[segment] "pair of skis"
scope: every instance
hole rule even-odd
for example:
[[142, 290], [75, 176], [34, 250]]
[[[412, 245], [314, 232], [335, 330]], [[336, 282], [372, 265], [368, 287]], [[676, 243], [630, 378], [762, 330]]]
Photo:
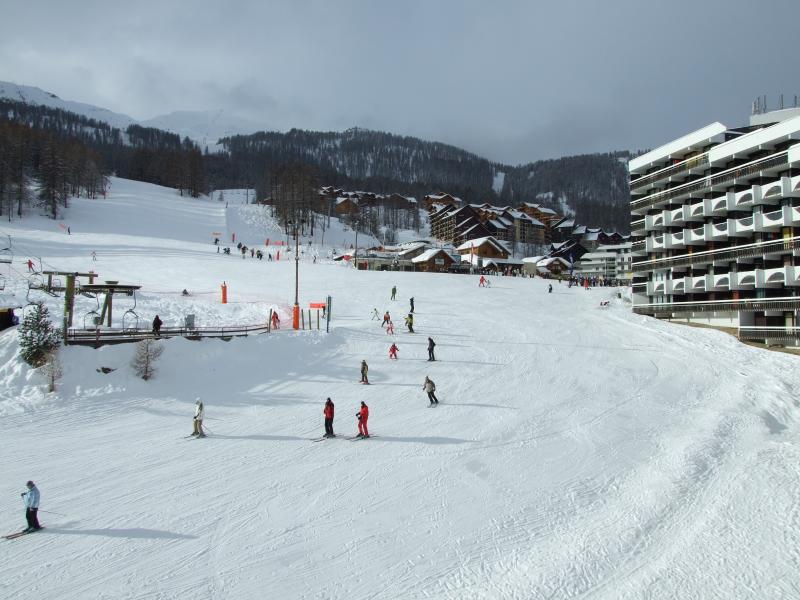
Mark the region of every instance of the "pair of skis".
[[[329, 437], [325, 437], [315, 438], [310, 441], [315, 442], [319, 442], [323, 441], [327, 439], [341, 439], [351, 441], [356, 441], [362, 439], [368, 439], [363, 436], [333, 436], [333, 438]], [[370, 435], [369, 438], [377, 437], [379, 436], [374, 435]]]
[[[24, 531], [17, 532], [2, 536], [5, 540], [12, 540], [29, 534], [34, 533], [39, 530], [27, 531], [29, 530], [22, 530]], [[40, 530], [44, 528], [45, 527], [41, 527]]]

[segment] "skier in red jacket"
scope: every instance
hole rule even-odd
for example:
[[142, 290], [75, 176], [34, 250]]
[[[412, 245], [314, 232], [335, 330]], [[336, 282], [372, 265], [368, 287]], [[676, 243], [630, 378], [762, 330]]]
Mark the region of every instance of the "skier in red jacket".
[[398, 358], [397, 353], [399, 349], [394, 342], [389, 349], [389, 358], [397, 360]]
[[363, 437], [367, 438], [369, 437], [367, 425], [368, 424], [369, 412], [368, 406], [362, 400], [360, 410], [356, 415], [358, 419], [358, 428], [359, 432], [357, 437]]
[[324, 408], [325, 426], [325, 433], [323, 437], [335, 437], [332, 426], [333, 421], [334, 417], [334, 404], [331, 399], [332, 398], [327, 398]]

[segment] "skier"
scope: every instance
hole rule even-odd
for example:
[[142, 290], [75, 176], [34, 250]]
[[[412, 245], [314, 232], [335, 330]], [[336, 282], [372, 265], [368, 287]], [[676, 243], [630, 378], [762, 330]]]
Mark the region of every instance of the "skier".
[[408, 329], [409, 334], [410, 333], [414, 333], [413, 326], [413, 314], [409, 314], [405, 319], [405, 323]]
[[220, 240], [218, 239], [220, 238], [216, 237], [214, 239], [214, 244], [217, 245], [218, 245]]
[[438, 404], [438, 400], [435, 395], [435, 391], [436, 387], [434, 382], [426, 375], [423, 386], [423, 390], [427, 393], [431, 406]]
[[188, 296], [190, 295], [187, 289], [184, 288], [182, 291], [182, 296]]
[[383, 322], [382, 320], [381, 327], [382, 327], [390, 322], [390, 315], [388, 311], [386, 311], [383, 317]]
[[389, 334], [393, 335], [394, 333], [394, 329], [393, 322], [390, 320], [388, 323], [386, 330], [387, 334]]
[[410, 299], [410, 313], [414, 313], [414, 299], [412, 296]]
[[334, 404], [329, 396], [325, 402], [324, 411], [324, 416], [325, 418], [324, 423], [325, 429], [325, 433], [323, 437], [335, 437], [332, 426], [334, 417]]
[[152, 330], [155, 336], [156, 337], [160, 337], [160, 330], [163, 323], [159, 316], [157, 315], [156, 315], [152, 323]]
[[27, 264], [29, 272], [34, 272], [34, 264], [32, 260], [30, 259], [28, 259]]
[[390, 300], [394, 301], [396, 298], [396, 286], [393, 286], [391, 291], [391, 295]]
[[397, 360], [398, 358], [397, 353], [399, 349], [394, 342], [392, 344], [389, 349], [389, 358]]
[[204, 416], [204, 406], [201, 398], [197, 397], [196, 400], [196, 407], [194, 416], [193, 421], [193, 431], [192, 436], [202, 437], [206, 437], [206, 436], [203, 430], [202, 424]]
[[97, 261], [97, 256], [96, 251], [92, 251], [91, 254], [92, 259], [93, 261]]
[[367, 424], [368, 426], [369, 411], [368, 407], [362, 400], [360, 410], [356, 414], [358, 421], [358, 428], [359, 432], [357, 437], [369, 438], [368, 429]]
[[42, 528], [38, 521], [38, 511], [40, 499], [40, 493], [33, 481], [27, 481], [26, 485], [29, 491], [21, 493], [26, 509], [26, 520], [28, 527], [23, 531], [29, 533], [38, 530]]
[[280, 319], [276, 310], [272, 314], [272, 328], [276, 330], [280, 328]]
[[377, 309], [378, 308], [374, 308], [371, 316], [371, 320], [379, 320], [380, 317], [378, 312]]
[[548, 293], [552, 293], [553, 288], [551, 283], [550, 285], [549, 283], [548, 288]]
[[484, 276], [482, 274], [479, 280], [479, 287], [485, 287], [486, 280]]
[[428, 361], [435, 361], [434, 351], [435, 343], [430, 336], [429, 338], [428, 336], [428, 351], [429, 357]]
[[368, 376], [368, 366], [366, 362], [366, 360], [362, 360], [361, 365], [361, 383], [369, 385]]

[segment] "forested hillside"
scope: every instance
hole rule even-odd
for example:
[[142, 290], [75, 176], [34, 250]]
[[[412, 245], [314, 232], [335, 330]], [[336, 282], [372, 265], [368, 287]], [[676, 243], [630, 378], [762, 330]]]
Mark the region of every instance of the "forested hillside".
[[[276, 175], [289, 164], [312, 166], [318, 184], [387, 194], [396, 193], [418, 197], [444, 190], [467, 201], [515, 206], [525, 202], [539, 202], [563, 214], [573, 214], [580, 223], [627, 232], [629, 220], [626, 161], [628, 152], [576, 156], [542, 161], [514, 167], [493, 162], [450, 145], [369, 130], [353, 129], [342, 132], [313, 132], [294, 129], [286, 133], [268, 132], [224, 138], [219, 142], [224, 151], [212, 153], [198, 147], [195, 142], [164, 131], [132, 124], [123, 131], [102, 121], [54, 108], [10, 100], [0, 100], [0, 122], [28, 129], [25, 135], [41, 141], [26, 143], [4, 141], [0, 150], [0, 193], [7, 209], [19, 187], [20, 172], [38, 180], [42, 178], [39, 148], [45, 138], [53, 140], [51, 160], [56, 165], [77, 160], [69, 155], [68, 144], [80, 149], [81, 157], [90, 155], [97, 172], [173, 187], [193, 197], [212, 189], [254, 187], [261, 198], [271, 195]], [[15, 163], [18, 171], [16, 185], [5, 184]], [[17, 139], [22, 129], [7, 129], [5, 135]]]

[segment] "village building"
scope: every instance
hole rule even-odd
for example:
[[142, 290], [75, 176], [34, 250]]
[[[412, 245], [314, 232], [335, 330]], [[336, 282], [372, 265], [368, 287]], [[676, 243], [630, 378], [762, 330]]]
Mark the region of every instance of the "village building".
[[471, 239], [461, 243], [456, 249], [461, 256], [462, 262], [468, 262], [479, 268], [483, 266], [484, 260], [491, 259], [509, 259], [510, 253], [504, 245], [491, 236], [486, 236], [481, 238]]

